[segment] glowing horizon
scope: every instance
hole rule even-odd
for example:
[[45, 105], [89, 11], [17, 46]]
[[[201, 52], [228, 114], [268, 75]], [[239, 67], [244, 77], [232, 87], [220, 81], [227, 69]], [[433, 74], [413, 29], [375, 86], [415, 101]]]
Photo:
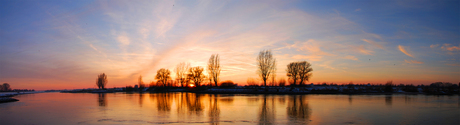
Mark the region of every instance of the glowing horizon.
[[308, 83], [331, 82], [340, 84], [352, 82], [377, 84], [392, 80], [394, 84], [429, 84], [435, 82], [450, 82], [456, 84], [460, 81], [460, 22], [459, 1], [292, 1], [133, 1], [0, 1], [0, 83], [9, 83], [13, 89], [33, 89], [37, 90], [95, 88], [97, 75], [105, 72], [108, 77], [108, 88], [137, 84], [138, 77], [142, 75], [145, 83], [153, 82], [157, 71], [162, 68], [170, 69], [173, 80], [175, 78], [174, 67], [181, 62], [188, 62], [193, 66], [201, 66], [205, 68], [211, 54], [219, 54], [222, 68], [220, 81], [231, 80], [240, 85], [245, 85], [248, 78], [261, 79], [257, 76], [256, 58], [259, 51], [271, 49], [277, 61], [277, 80], [281, 78], [287, 79], [285, 70], [288, 63], [296, 61], [309, 61], [313, 68], [313, 76]]

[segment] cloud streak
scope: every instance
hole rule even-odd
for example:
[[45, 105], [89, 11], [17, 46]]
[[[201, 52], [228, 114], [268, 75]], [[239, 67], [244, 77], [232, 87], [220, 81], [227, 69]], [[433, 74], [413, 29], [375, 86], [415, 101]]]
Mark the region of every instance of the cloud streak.
[[406, 63], [413, 64], [423, 64], [424, 62], [413, 60], [405, 60]]
[[404, 46], [400, 45], [398, 45], [398, 49], [406, 55], [413, 58], [415, 57], [407, 51]]

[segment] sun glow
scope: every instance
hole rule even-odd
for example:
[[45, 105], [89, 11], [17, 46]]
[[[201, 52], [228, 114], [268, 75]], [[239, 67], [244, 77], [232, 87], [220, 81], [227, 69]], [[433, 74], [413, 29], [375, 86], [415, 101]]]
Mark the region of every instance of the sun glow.
[[195, 85], [193, 84], [189, 84], [190, 87], [195, 87]]

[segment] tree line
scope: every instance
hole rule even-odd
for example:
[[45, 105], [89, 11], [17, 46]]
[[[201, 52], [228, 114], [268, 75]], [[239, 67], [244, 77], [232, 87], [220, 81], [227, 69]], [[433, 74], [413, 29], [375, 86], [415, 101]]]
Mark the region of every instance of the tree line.
[[[200, 87], [205, 80], [209, 80], [209, 84], [214, 86], [218, 86], [220, 73], [221, 71], [220, 58], [218, 54], [212, 54], [208, 61], [206, 69], [208, 74], [204, 74], [204, 68], [200, 66], [192, 67], [191, 68], [190, 63], [182, 62], [176, 65], [174, 70], [176, 77], [175, 81], [172, 80], [171, 75], [171, 70], [164, 68], [159, 69], [155, 77], [157, 81], [157, 86], [161, 86], [166, 87], [175, 82], [177, 86], [185, 87], [191, 85], [195, 86]], [[271, 50], [261, 50], [257, 58], [257, 66], [258, 68], [257, 73], [263, 82], [263, 86], [267, 86], [267, 82], [271, 82], [273, 86], [275, 82], [276, 72], [276, 60], [272, 54]], [[312, 75], [312, 71], [311, 64], [306, 61], [301, 61], [299, 62], [291, 62], [289, 65], [288, 63], [286, 71], [290, 82], [292, 80], [291, 85], [297, 85], [297, 81], [300, 81], [298, 85], [303, 85], [304, 81], [309, 81], [309, 79]], [[107, 75], [103, 73], [97, 76], [96, 84], [99, 89], [105, 89], [107, 82]], [[146, 87], [142, 80], [142, 75], [139, 78], [138, 86], [141, 88]], [[256, 83], [254, 79], [250, 78], [247, 82], [248, 85], [255, 85]], [[279, 82], [279, 86], [284, 86], [286, 82], [282, 77]], [[225, 81], [225, 85], [230, 85], [234, 83], [230, 81]]]

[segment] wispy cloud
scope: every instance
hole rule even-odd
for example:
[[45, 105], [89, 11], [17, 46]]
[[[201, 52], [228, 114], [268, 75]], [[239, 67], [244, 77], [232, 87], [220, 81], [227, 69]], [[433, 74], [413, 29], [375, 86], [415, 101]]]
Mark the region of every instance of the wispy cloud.
[[297, 48], [299, 52], [300, 51], [304, 51], [312, 54], [318, 55], [329, 56], [333, 56], [333, 54], [326, 52], [320, 49], [322, 48], [318, 45], [318, 41], [317, 41], [313, 39], [309, 39], [308, 41], [304, 42], [297, 42], [295, 43], [296, 44], [290, 45], [290, 47]]
[[406, 63], [413, 64], [423, 64], [424, 62], [413, 60], [405, 60]]
[[357, 60], [359, 60], [354, 56], [349, 55], [342, 58], [344, 58], [344, 59]]
[[361, 45], [357, 47], [354, 48], [359, 52], [367, 55], [373, 55], [374, 51], [366, 49], [364, 46], [365, 45]]
[[320, 61], [323, 56], [315, 55], [306, 55], [308, 56], [304, 55], [295, 55], [291, 57], [294, 59], [300, 60], [303, 59], [301, 60], [316, 61]]
[[371, 40], [363, 39], [362, 40], [377, 47], [381, 49], [384, 49], [384, 47], [379, 43]]
[[404, 46], [400, 45], [398, 47], [400, 51], [404, 53], [406, 55], [414, 58], [414, 56], [407, 51]]
[[359, 8], [354, 10], [356, 11], [355, 12], [361, 11], [361, 9]]

